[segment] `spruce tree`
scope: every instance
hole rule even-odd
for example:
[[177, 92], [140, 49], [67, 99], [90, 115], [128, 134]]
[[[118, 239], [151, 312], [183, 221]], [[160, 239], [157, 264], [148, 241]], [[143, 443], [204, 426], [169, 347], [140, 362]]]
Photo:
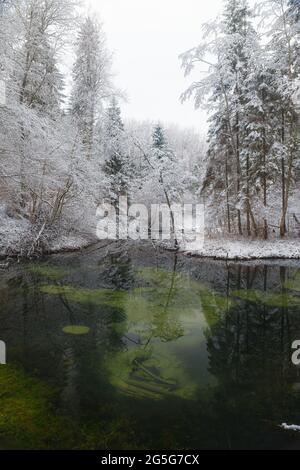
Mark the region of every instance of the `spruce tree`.
[[159, 124], [158, 123], [154, 129], [152, 136], [153, 148], [160, 150], [163, 150], [167, 143], [166, 140], [162, 126]]
[[245, 83], [247, 79], [251, 49], [250, 45], [255, 48], [256, 42], [255, 34], [250, 22], [251, 13], [245, 0], [228, 0], [220, 27], [222, 36], [216, 43], [214, 52], [218, 58], [213, 78], [211, 96], [209, 102], [210, 106], [213, 111], [210, 120], [209, 138], [208, 167], [207, 177], [204, 186], [205, 191], [211, 192], [213, 206], [217, 206], [218, 217], [227, 219], [227, 229], [231, 233], [233, 222], [236, 222], [238, 234], [243, 235], [243, 213], [246, 212], [246, 220], [247, 234], [251, 235], [251, 225], [256, 233], [257, 228], [252, 209], [249, 188], [249, 163], [243, 149], [244, 130], [247, 125], [244, 114], [245, 98]]
[[283, 148], [281, 159], [281, 196], [282, 202], [280, 226], [280, 234], [283, 239], [287, 231], [287, 219], [290, 196], [294, 188], [295, 169], [297, 165], [298, 149], [297, 113], [295, 101], [295, 90], [296, 82], [299, 78], [299, 54], [300, 40], [298, 14], [299, 8], [297, 3], [286, 0], [271, 0], [271, 5], [276, 16], [276, 20], [272, 23], [271, 34], [271, 40], [268, 45], [268, 49], [276, 68], [277, 88], [280, 94], [280, 105], [279, 110], [281, 121], [281, 140]]
[[116, 98], [113, 97], [106, 111], [104, 131], [104, 155], [105, 159], [104, 170], [108, 182], [109, 196], [115, 205], [117, 204], [119, 196], [123, 196], [127, 194], [128, 164], [124, 146], [124, 125], [121, 116], [121, 111]]

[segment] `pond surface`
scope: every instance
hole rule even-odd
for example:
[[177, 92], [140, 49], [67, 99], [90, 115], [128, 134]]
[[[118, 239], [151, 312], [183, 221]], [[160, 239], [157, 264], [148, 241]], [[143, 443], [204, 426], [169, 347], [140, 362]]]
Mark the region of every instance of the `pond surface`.
[[113, 244], [105, 248], [91, 248], [81, 253], [54, 256], [41, 261], [12, 267], [0, 276], [0, 337], [7, 345], [7, 365], [0, 366], [0, 449], [173, 449], [300, 448], [300, 434], [284, 431], [278, 426], [282, 423], [300, 424], [300, 368], [292, 364], [292, 342], [300, 338], [300, 262], [280, 262], [265, 264], [238, 264], [196, 259], [158, 251], [151, 246], [124, 246]]

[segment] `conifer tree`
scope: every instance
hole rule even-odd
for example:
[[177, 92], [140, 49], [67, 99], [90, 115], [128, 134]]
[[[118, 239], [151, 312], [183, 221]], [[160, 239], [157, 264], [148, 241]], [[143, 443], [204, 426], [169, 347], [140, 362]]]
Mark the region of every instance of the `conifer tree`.
[[121, 115], [121, 111], [117, 101], [116, 97], [113, 97], [106, 111], [104, 130], [104, 155], [105, 161], [104, 168], [104, 172], [107, 178], [109, 194], [110, 198], [116, 206], [117, 204], [119, 196], [123, 196], [127, 194], [128, 186], [127, 187], [128, 171], [128, 162], [125, 149], [124, 132], [124, 127]]
[[273, 63], [276, 64], [277, 76], [277, 88], [280, 95], [281, 137], [281, 141], [284, 151], [282, 152], [281, 165], [281, 190], [282, 202], [280, 226], [280, 234], [283, 239], [287, 231], [287, 217], [290, 197], [293, 187], [295, 166], [297, 166], [298, 148], [297, 115], [296, 107], [294, 99], [295, 95], [295, 85], [298, 78], [299, 80], [299, 57], [300, 33], [298, 16], [299, 10], [297, 3], [286, 0], [271, 0], [270, 5], [275, 18], [271, 25], [271, 39], [268, 45], [269, 52], [272, 56]]
[[154, 129], [152, 136], [153, 146], [153, 148], [161, 150], [166, 146], [166, 139], [161, 125], [159, 124], [158, 123]]

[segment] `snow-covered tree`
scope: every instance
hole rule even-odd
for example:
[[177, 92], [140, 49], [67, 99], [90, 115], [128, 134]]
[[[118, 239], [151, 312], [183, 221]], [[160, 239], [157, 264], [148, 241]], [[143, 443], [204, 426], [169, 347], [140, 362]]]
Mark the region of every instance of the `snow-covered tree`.
[[299, 78], [299, 51], [300, 39], [299, 16], [299, 6], [293, 2], [286, 0], [268, 0], [267, 5], [270, 9], [265, 10], [264, 15], [270, 14], [271, 21], [270, 28], [270, 40], [268, 48], [276, 65], [277, 73], [277, 85], [281, 98], [281, 104], [280, 108], [282, 123], [282, 143], [285, 150], [282, 154], [281, 164], [282, 170], [282, 202], [280, 228], [280, 233], [283, 238], [287, 232], [286, 220], [293, 183], [294, 174], [294, 170], [296, 163], [298, 146], [297, 123], [297, 116], [294, 99], [296, 83], [296, 79]]
[[81, 25], [77, 40], [76, 53], [76, 58], [73, 70], [73, 87], [71, 99], [71, 111], [76, 121], [85, 151], [86, 156], [90, 158], [94, 155], [95, 127], [100, 114], [103, 110], [103, 101], [109, 98], [113, 94], [111, 78], [111, 58], [106, 45], [106, 38], [101, 25], [98, 21], [88, 16]]
[[[208, 170], [205, 186], [212, 198], [212, 204], [219, 209], [219, 218], [227, 218], [228, 231], [231, 231], [232, 221], [236, 222], [238, 233], [243, 234], [243, 224], [242, 215], [246, 212], [247, 230], [250, 235], [251, 225], [256, 232], [256, 226], [247, 185], [248, 172], [247, 165], [243, 160], [242, 147], [242, 136], [245, 124], [243, 117], [243, 110], [245, 102], [244, 91], [244, 86], [248, 71], [248, 65], [252, 52], [256, 47], [257, 39], [250, 21], [251, 15], [245, 0], [228, 0], [222, 20], [205, 26], [205, 40], [201, 45], [182, 55], [183, 66], [187, 75], [191, 71], [196, 62], [201, 62], [209, 65], [207, 76], [199, 82], [192, 85], [183, 96], [183, 100], [195, 95], [195, 103], [197, 107], [206, 102], [211, 110], [209, 137]], [[211, 55], [214, 61], [206, 58]]]
[[159, 124], [157, 124], [154, 129], [152, 137], [153, 143], [153, 148], [159, 150], [163, 150], [166, 146], [167, 142], [161, 125]]
[[[205, 157], [206, 145], [205, 136], [190, 128], [183, 129], [179, 126], [166, 124], [163, 126], [150, 121], [142, 121], [130, 120], [125, 122], [125, 132], [127, 139], [128, 156], [130, 172], [130, 196], [132, 200], [138, 201], [142, 201], [146, 204], [165, 201], [165, 197], [162, 193], [162, 188], [158, 181], [158, 165], [162, 152], [163, 147], [169, 157], [161, 162], [166, 161], [170, 163], [165, 169], [169, 167], [170, 172], [173, 172], [172, 182], [169, 186], [174, 194], [174, 200], [177, 201], [183, 198], [183, 191], [191, 191], [194, 194], [189, 194], [189, 200], [199, 198], [199, 186], [202, 181], [202, 173], [205, 166]], [[161, 150], [157, 149], [157, 143]]]
[[67, 220], [71, 229], [86, 229], [92, 222], [96, 210], [95, 202], [98, 186], [95, 168], [81, 158], [81, 147], [76, 126], [62, 108], [62, 92], [63, 78], [60, 72], [63, 61], [62, 48], [66, 43], [72, 28], [76, 26], [76, 2], [71, 0], [15, 0], [11, 0], [1, 19], [0, 52], [5, 68], [6, 99], [5, 106], [0, 106], [0, 177], [1, 181], [0, 204], [8, 214], [25, 223], [27, 229], [20, 240], [25, 254], [32, 254], [58, 235], [59, 230], [66, 230]]
[[118, 104], [116, 97], [113, 97], [105, 113], [104, 136], [104, 156], [105, 162], [103, 167], [106, 178], [106, 184], [108, 191], [107, 197], [117, 206], [118, 200], [120, 196], [124, 196], [128, 194], [128, 172], [129, 168], [128, 163], [128, 157], [126, 153], [124, 126], [121, 116], [121, 110]]
[[[194, 96], [196, 107], [203, 105], [208, 106], [210, 113], [208, 140], [209, 144], [207, 170], [203, 191], [211, 215], [225, 230], [225, 222], [228, 232], [236, 231], [241, 235], [246, 232], [249, 236], [261, 234], [266, 238], [269, 236], [268, 219], [274, 221], [274, 216], [279, 217], [278, 208], [282, 199], [281, 234], [285, 232], [285, 221], [293, 177], [297, 147], [295, 127], [295, 110], [292, 97], [295, 91], [295, 80], [297, 75], [298, 43], [294, 4], [286, 0], [271, 0], [266, 2], [272, 9], [264, 10], [263, 17], [271, 21], [271, 39], [269, 43], [261, 43], [259, 34], [255, 30], [251, 22], [252, 15], [245, 0], [226, 0], [225, 13], [222, 19], [205, 26], [204, 42], [181, 56], [186, 75], [199, 63], [207, 65], [207, 75], [198, 82], [194, 82], [183, 95], [183, 100]], [[274, 198], [277, 202], [277, 213], [271, 210], [274, 206]], [[282, 198], [279, 193], [279, 188], [283, 183]]]

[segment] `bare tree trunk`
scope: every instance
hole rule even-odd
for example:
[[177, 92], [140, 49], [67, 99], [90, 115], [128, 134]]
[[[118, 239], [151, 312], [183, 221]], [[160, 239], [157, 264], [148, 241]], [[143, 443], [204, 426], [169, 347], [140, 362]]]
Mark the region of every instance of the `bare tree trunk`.
[[265, 128], [264, 126], [263, 137], [263, 164], [264, 168], [263, 175], [263, 200], [265, 212], [264, 219], [263, 236], [266, 241], [268, 238], [268, 222], [266, 217], [267, 205], [267, 182], [266, 161], [266, 143]]
[[256, 221], [251, 207], [250, 200], [249, 203], [248, 209], [250, 217], [254, 231], [255, 236], [257, 237], [258, 235], [258, 229]]
[[246, 172], [247, 183], [246, 184], [246, 191], [247, 205], [246, 209], [247, 223], [247, 232], [249, 238], [251, 235], [251, 230], [250, 211], [250, 196], [249, 179], [250, 175], [249, 174], [250, 166], [249, 159], [249, 155], [247, 155]]
[[87, 127], [86, 133], [87, 133], [86, 139], [87, 151], [87, 158], [91, 160], [93, 152], [94, 132], [95, 118], [95, 114], [94, 107], [95, 109], [94, 100], [91, 106], [89, 120]]
[[286, 194], [285, 187], [285, 162], [283, 157], [281, 160], [281, 169], [282, 189], [282, 211], [280, 225], [280, 235], [283, 239], [286, 233], [286, 225], [285, 208], [284, 210], [285, 204], [285, 192]]
[[[240, 196], [241, 184], [241, 173], [240, 154], [240, 146], [239, 131], [240, 133], [239, 124], [239, 116], [237, 112], [236, 117], [236, 161], [237, 181], [237, 198], [241, 197]], [[239, 235], [243, 235], [241, 216], [241, 212], [239, 208], [237, 212], [238, 218], [238, 227]]]
[[231, 224], [230, 213], [229, 194], [229, 187], [228, 168], [228, 152], [226, 152], [225, 172], [226, 188], [226, 195], [227, 213], [227, 222], [228, 232], [230, 235], [231, 231]]
[[285, 178], [285, 168], [284, 159], [282, 159], [282, 177], [283, 199], [282, 212], [280, 226], [280, 234], [283, 239], [287, 232], [286, 227], [286, 219], [289, 203], [290, 190], [292, 182], [292, 176], [294, 160], [296, 149], [297, 135], [296, 120], [294, 116], [291, 116], [289, 126], [289, 140], [288, 151], [287, 174]]
[[[283, 214], [284, 214], [285, 198], [285, 161], [283, 157], [282, 156], [281, 163], [281, 173], [282, 193], [282, 207], [281, 211], [282, 211], [280, 226], [280, 235], [282, 239], [285, 236], [286, 232], [286, 220]], [[285, 117], [284, 110], [282, 110], [282, 123], [281, 127], [282, 135], [282, 143], [285, 144]]]
[[[282, 158], [282, 186], [283, 192], [282, 211], [280, 225], [280, 235], [283, 239], [287, 231], [286, 228], [286, 218], [288, 209], [290, 190], [292, 179], [292, 171], [296, 150], [295, 145], [297, 141], [297, 137], [296, 118], [293, 114], [293, 110], [294, 106], [291, 100], [290, 104], [289, 115], [289, 128], [288, 151], [287, 174], [286, 179], [285, 176], [284, 160]], [[288, 19], [288, 14], [284, 7], [284, 1], [280, 0], [281, 11], [283, 22], [283, 28], [285, 36], [287, 48], [288, 70], [288, 78], [290, 83], [292, 83], [294, 78], [294, 65], [292, 47], [293, 38], [291, 36], [289, 32], [287, 23]], [[285, 123], [283, 122], [283, 129], [285, 129]], [[283, 114], [283, 119], [284, 121], [284, 112]]]
[[[239, 138], [239, 127], [238, 129], [239, 121], [238, 112], [237, 115], [237, 120], [236, 122], [237, 126], [236, 139], [231, 123], [231, 117], [228, 98], [226, 88], [224, 85], [222, 77], [221, 78], [221, 82], [223, 94], [224, 96], [225, 106], [227, 117], [227, 122], [231, 143], [232, 149], [234, 153], [236, 160], [237, 185], [237, 197], [239, 196], [240, 188], [241, 169], [240, 164], [240, 159]], [[244, 234], [243, 233], [242, 229], [241, 216], [241, 212], [238, 208], [238, 230], [240, 235]]]
[[160, 176], [161, 182], [166, 199], [167, 203], [170, 213], [171, 222], [172, 230], [174, 237], [174, 246], [177, 250], [179, 247], [179, 245], [178, 240], [176, 234], [176, 230], [175, 223], [174, 214], [172, 210], [170, 199], [167, 191], [164, 185], [163, 177], [162, 174]]

